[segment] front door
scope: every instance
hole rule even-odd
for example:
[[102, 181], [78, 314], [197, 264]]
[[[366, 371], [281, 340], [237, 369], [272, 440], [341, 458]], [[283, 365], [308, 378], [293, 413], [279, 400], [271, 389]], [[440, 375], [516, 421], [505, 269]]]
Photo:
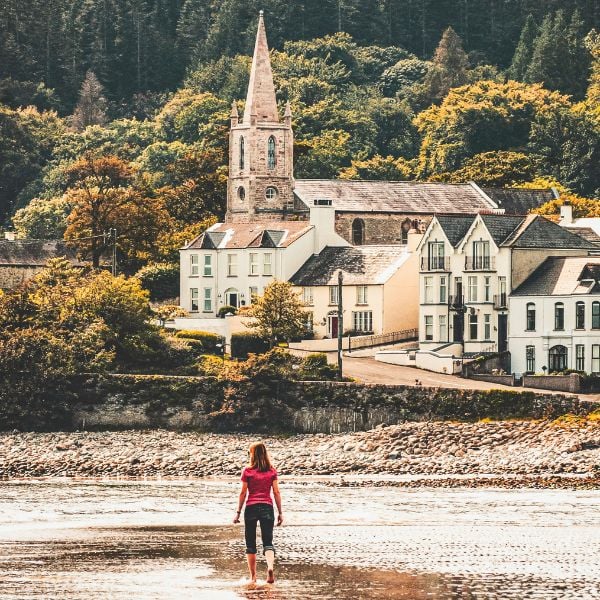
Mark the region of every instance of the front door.
[[498, 351], [503, 352], [507, 351], [507, 321], [508, 315], [504, 314], [500, 314], [498, 317]]
[[328, 319], [329, 323], [329, 329], [330, 337], [333, 338], [337, 338], [338, 334], [338, 316], [329, 315]]
[[237, 291], [228, 291], [226, 294], [226, 303], [228, 306], [232, 306], [236, 308], [240, 307], [239, 306], [238, 301], [239, 303], [239, 296]]
[[459, 312], [454, 314], [453, 319], [453, 341], [457, 343], [462, 343], [464, 339], [464, 313]]

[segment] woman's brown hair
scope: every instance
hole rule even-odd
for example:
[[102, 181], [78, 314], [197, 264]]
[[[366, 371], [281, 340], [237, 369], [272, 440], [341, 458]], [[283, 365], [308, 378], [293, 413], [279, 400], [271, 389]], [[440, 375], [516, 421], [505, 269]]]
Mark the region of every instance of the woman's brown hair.
[[266, 472], [273, 468], [265, 445], [261, 442], [256, 442], [251, 445], [249, 451], [249, 459], [250, 467], [261, 472]]

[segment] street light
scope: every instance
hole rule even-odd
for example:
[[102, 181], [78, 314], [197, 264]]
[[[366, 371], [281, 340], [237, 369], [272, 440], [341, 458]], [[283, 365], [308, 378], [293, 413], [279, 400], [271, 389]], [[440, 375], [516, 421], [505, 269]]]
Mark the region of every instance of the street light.
[[343, 300], [342, 296], [343, 282], [343, 273], [341, 268], [338, 273], [338, 329], [337, 333], [338, 343], [338, 378], [341, 382], [343, 378], [342, 352], [343, 330]]

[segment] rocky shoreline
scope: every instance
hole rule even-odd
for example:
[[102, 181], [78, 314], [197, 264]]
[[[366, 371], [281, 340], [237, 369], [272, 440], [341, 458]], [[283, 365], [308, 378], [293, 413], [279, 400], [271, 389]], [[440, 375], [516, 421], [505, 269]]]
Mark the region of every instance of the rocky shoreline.
[[[600, 422], [592, 419], [565, 419], [556, 421], [514, 421], [467, 423], [433, 422], [381, 426], [371, 431], [331, 435], [321, 434], [274, 437], [265, 439], [281, 476], [340, 475], [339, 485], [358, 485], [343, 482], [344, 475], [411, 475], [411, 479], [391, 484], [412, 487], [421, 485], [444, 486], [573, 487], [600, 488]], [[238, 434], [177, 433], [161, 430], [144, 431], [53, 433], [0, 433], [0, 478], [69, 477], [184, 477], [237, 476], [246, 460], [247, 447], [257, 436]]]

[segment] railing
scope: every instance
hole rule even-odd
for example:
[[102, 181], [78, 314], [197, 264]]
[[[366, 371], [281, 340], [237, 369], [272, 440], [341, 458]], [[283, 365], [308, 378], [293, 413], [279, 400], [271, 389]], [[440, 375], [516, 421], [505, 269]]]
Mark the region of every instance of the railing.
[[421, 271], [427, 272], [430, 271], [450, 271], [450, 257], [436, 256], [422, 256], [421, 259]]
[[449, 301], [448, 303], [451, 310], [458, 310], [464, 308], [464, 295], [450, 295], [449, 297]]
[[499, 310], [503, 309], [507, 309], [507, 293], [502, 293], [498, 295], [494, 295], [493, 300], [494, 304], [494, 308]]
[[485, 271], [495, 270], [495, 257], [485, 255], [483, 256], [465, 256], [465, 270], [468, 271], [480, 270]]
[[418, 329], [414, 329], [402, 330], [400, 331], [383, 334], [367, 336], [358, 336], [357, 339], [350, 337], [349, 342], [349, 348], [364, 348], [390, 344], [398, 342], [414, 340], [418, 339]]

